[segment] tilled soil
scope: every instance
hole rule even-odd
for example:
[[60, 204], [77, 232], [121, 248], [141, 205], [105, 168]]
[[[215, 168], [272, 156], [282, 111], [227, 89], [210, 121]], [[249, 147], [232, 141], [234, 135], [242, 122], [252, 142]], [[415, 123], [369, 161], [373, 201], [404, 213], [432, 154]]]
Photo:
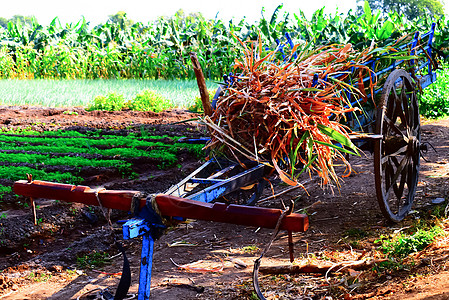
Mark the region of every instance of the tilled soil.
[[[110, 229], [99, 209], [37, 198], [39, 225], [33, 226], [30, 209], [22, 206], [28, 200], [12, 197], [3, 200], [8, 204], [7, 218], [0, 220], [2, 245], [0, 249], [0, 299], [88, 299], [106, 287], [113, 294], [119, 280], [122, 262], [121, 256], [115, 257], [99, 270], [77, 268], [77, 258], [89, 253], [107, 251], [113, 258], [118, 252], [114, 245], [115, 238], [121, 240], [120, 225], [114, 223], [114, 229]], [[319, 179], [304, 177], [305, 190], [297, 189], [274, 199], [260, 201], [259, 206], [282, 208], [281, 201], [295, 200], [296, 209], [305, 209], [310, 219], [310, 228], [306, 233], [293, 233], [296, 263], [324, 256], [348, 261], [370, 256], [377, 245], [374, 237], [390, 231], [406, 227], [415, 219], [424, 217], [425, 212], [433, 208], [432, 200], [443, 197], [447, 204], [449, 177], [449, 119], [423, 124], [423, 139], [432, 145], [424, 156], [427, 161], [421, 160], [422, 164], [414, 212], [403, 223], [392, 225], [385, 221], [379, 209], [375, 195], [372, 154], [368, 153], [364, 157], [351, 159], [354, 174], [342, 180], [341, 187], [320, 188]], [[272, 230], [202, 221], [193, 221], [170, 230], [155, 242], [153, 265], [151, 299], [254, 299], [251, 276], [253, 264], [274, 234]], [[447, 268], [448, 246], [442, 245], [430, 253], [423, 254], [419, 264], [411, 270], [376, 274], [356, 273], [342, 276], [282, 275], [272, 276], [260, 275], [262, 291], [268, 299], [300, 299], [305, 291], [314, 299], [414, 299], [447, 299], [449, 277]], [[81, 108], [74, 108], [0, 107], [2, 126], [9, 128], [27, 128], [37, 130], [77, 130], [81, 132], [94, 128], [110, 134], [126, 134], [144, 129], [156, 135], [199, 137], [207, 134], [204, 129], [192, 122], [172, 124], [198, 117], [181, 109], [158, 114], [133, 112], [87, 112]], [[185, 153], [179, 167], [163, 170], [151, 166], [151, 162], [135, 162], [139, 176], [133, 180], [121, 178], [115, 174], [101, 174], [101, 170], [86, 171], [84, 185], [110, 189], [137, 190], [150, 194], [164, 191], [201, 165], [200, 161]], [[290, 264], [286, 232], [281, 232], [262, 261], [263, 267]], [[127, 255], [131, 262], [132, 282], [130, 293], [137, 294], [141, 239], [123, 241]], [[286, 188], [277, 178], [271, 178], [272, 187], [267, 186], [261, 199], [267, 197]], [[360, 243], [346, 238], [355, 232], [368, 233], [368, 237], [360, 237]], [[111, 217], [113, 221], [130, 218], [126, 213], [113, 211]], [[198, 262], [187, 271], [175, 266]]]

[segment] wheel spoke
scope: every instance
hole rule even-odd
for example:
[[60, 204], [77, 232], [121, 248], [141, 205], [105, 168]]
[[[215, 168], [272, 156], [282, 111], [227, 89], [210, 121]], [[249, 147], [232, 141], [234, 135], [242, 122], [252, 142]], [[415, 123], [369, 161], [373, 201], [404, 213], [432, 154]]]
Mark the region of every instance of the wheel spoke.
[[387, 186], [386, 187], [386, 195], [387, 199], [390, 199], [390, 191], [393, 187], [393, 191], [396, 197], [392, 197], [390, 202], [389, 204], [390, 208], [392, 208], [396, 205], [396, 209], [395, 211], [391, 211], [391, 213], [396, 214], [400, 211], [401, 207], [401, 196], [399, 195], [402, 195], [403, 187], [399, 186], [398, 185], [394, 179], [395, 175], [394, 169], [392, 165], [388, 163], [385, 174]]
[[404, 146], [400, 148], [395, 152], [391, 154], [387, 155], [386, 154], [383, 158], [382, 156], [381, 163], [383, 164], [389, 159], [387, 158], [392, 158], [403, 153], [407, 150], [408, 145], [407, 145], [405, 146]]
[[[402, 198], [402, 196], [407, 178], [408, 178], [407, 173], [408, 168], [409, 169], [410, 165], [409, 163], [407, 168], [403, 168], [402, 172], [395, 171], [397, 172], [395, 173], [393, 165], [391, 163], [387, 165], [386, 171], [386, 175], [388, 178], [389, 183], [387, 187], [386, 186], [387, 192], [388, 193], [389, 193], [389, 189], [392, 187], [397, 199], [397, 210], [399, 211]], [[395, 166], [397, 170], [400, 165], [401, 164], [397, 161], [396, 157], [391, 157], [391, 161]], [[403, 176], [401, 176], [399, 186], [397, 183], [398, 176], [396, 175], [399, 173]]]
[[[394, 171], [394, 177], [393, 175], [391, 180], [393, 185], [394, 184], [395, 184], [400, 175], [404, 169], [404, 168], [407, 164], [409, 159], [409, 157], [407, 154], [401, 161], [400, 165], [397, 168], [395, 173]], [[390, 192], [391, 186], [390, 186], [387, 191], [387, 195]]]
[[[402, 93], [402, 102], [404, 117], [406, 121], [407, 127], [409, 127], [413, 126], [411, 116], [409, 109], [409, 100], [406, 94], [405, 88], [405, 84]], [[412, 98], [411, 96], [410, 98]]]
[[388, 124], [389, 128], [390, 128], [396, 133], [404, 138], [404, 140], [407, 140], [408, 142], [408, 139], [398, 127], [394, 124], [392, 120], [391, 120], [386, 116], [385, 115], [384, 119], [387, 124]]
[[395, 83], [391, 91], [392, 92], [391, 94], [393, 97], [393, 99], [390, 96], [389, 99], [390, 100], [394, 100], [392, 102], [396, 103], [400, 103], [398, 94], [397, 93], [397, 88]]
[[400, 164], [397, 159], [397, 157], [391, 157], [391, 160], [394, 164], [397, 170], [397, 168], [398, 168]]
[[[418, 174], [415, 172], [417, 172], [416, 165], [412, 164], [409, 164], [408, 172], [407, 185], [407, 186], [409, 190], [409, 194], [414, 187], [414, 183], [413, 181], [415, 177], [414, 174]], [[410, 201], [409, 197], [407, 194], [407, 205]]]
[[408, 100], [406, 92], [406, 87], [407, 86], [403, 85], [401, 91], [401, 98], [400, 105], [397, 106], [397, 113], [401, 121], [401, 124], [406, 128], [410, 127], [408, 116]]
[[402, 109], [401, 108], [401, 102], [396, 93], [396, 91], [394, 91], [392, 100], [390, 96], [389, 102], [391, 102], [393, 106], [391, 109], [392, 114], [391, 119], [394, 123], [395, 123], [398, 116], [398, 111], [399, 113]]
[[388, 199], [389, 195], [389, 191], [391, 186], [391, 180], [394, 175], [394, 170], [391, 164], [387, 164], [385, 168], [385, 193], [384, 198]]
[[402, 106], [397, 105], [395, 109], [396, 109], [394, 116], [394, 118], [392, 118], [393, 123], [402, 131], [404, 131], [407, 127], [407, 121], [405, 121], [404, 113], [403, 110]]
[[394, 118], [394, 113], [396, 105], [396, 101], [395, 99], [396, 97], [394, 93], [392, 98], [392, 94], [390, 94], [389, 97], [386, 109], [385, 117], [386, 116], [390, 118]]
[[[406, 181], [408, 179], [407, 172], [409, 168], [410, 164], [408, 164], [407, 168], [403, 168], [405, 169], [401, 172], [401, 176], [399, 185], [398, 187], [395, 183], [394, 186], [394, 191], [399, 203], [402, 199], [402, 197]], [[398, 206], [398, 210], [399, 212], [399, 208]]]

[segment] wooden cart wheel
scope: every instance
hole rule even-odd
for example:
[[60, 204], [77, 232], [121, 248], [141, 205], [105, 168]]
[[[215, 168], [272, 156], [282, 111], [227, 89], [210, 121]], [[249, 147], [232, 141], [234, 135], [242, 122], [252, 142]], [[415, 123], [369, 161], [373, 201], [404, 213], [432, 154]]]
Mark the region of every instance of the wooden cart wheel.
[[374, 165], [376, 192], [381, 211], [389, 221], [398, 222], [404, 218], [410, 210], [413, 203], [418, 180], [420, 152], [420, 122], [419, 109], [414, 82], [408, 72], [398, 68], [389, 75], [383, 87], [380, 102], [377, 109], [376, 124], [376, 134], [380, 134], [384, 137], [375, 143], [374, 152]]

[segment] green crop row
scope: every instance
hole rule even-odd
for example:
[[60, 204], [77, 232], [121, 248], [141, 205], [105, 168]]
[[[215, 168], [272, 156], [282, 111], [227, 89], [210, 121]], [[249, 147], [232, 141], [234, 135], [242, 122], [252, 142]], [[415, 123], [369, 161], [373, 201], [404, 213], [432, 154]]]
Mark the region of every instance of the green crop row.
[[40, 137], [35, 137], [23, 136], [25, 137], [16, 136], [0, 135], [0, 142], [16, 142], [28, 144], [32, 143], [33, 144], [57, 145], [61, 145], [79, 147], [84, 147], [88, 148], [102, 146], [117, 146], [138, 147], [155, 148], [153, 147], [168, 148], [166, 149], [172, 148], [172, 145], [159, 142], [151, 142], [125, 137], [119, 136], [115, 138], [94, 139], [84, 138], [62, 138]]
[[[21, 136], [17, 136], [17, 131], [0, 132], [0, 142], [10, 143], [14, 142], [23, 143], [24, 145], [37, 144], [50, 146], [57, 145], [88, 148], [89, 149], [99, 147], [121, 147], [145, 149], [147, 151], [157, 149], [175, 154], [181, 149], [185, 149], [200, 158], [204, 156], [201, 150], [203, 146], [199, 144], [175, 143], [180, 137], [156, 136], [150, 136], [144, 131], [140, 133], [145, 138], [138, 137], [133, 133], [127, 136], [111, 135], [105, 135], [100, 137], [100, 131], [83, 134], [75, 131], [69, 131], [65, 132], [61, 131], [49, 131], [45, 132], [29, 131], [20, 131]], [[156, 142], [151, 140], [159, 140], [161, 139], [171, 139], [173, 143]]]
[[89, 148], [55, 145], [56, 146], [38, 145], [18, 145], [2, 142], [0, 145], [0, 149], [6, 150], [23, 151], [30, 151], [42, 153], [74, 154], [76, 153], [97, 154], [105, 156], [117, 157], [132, 158], [142, 156], [160, 160], [170, 165], [174, 164], [177, 160], [174, 154], [167, 152], [161, 152], [160, 150], [154, 151], [148, 151], [131, 148], [123, 148], [101, 149], [95, 148], [93, 147]]
[[20, 166], [0, 166], [0, 178], [12, 180], [12, 181], [23, 180], [27, 178], [27, 174], [32, 174], [34, 179], [39, 180], [43, 180], [59, 182], [64, 183], [77, 184], [83, 181], [83, 178], [74, 175], [70, 173], [64, 172], [65, 173], [57, 172], [49, 172], [28, 167]]
[[[2, 142], [0, 145], [0, 149], [5, 150], [36, 152], [40, 152], [45, 154], [25, 153], [0, 153], [0, 160], [9, 164], [20, 163], [27, 163], [35, 165], [35, 167], [16, 166], [6, 165], [0, 166], [0, 178], [14, 181], [22, 179], [26, 179], [26, 174], [32, 174], [34, 179], [74, 184], [82, 182], [83, 178], [76, 175], [77, 172], [71, 173], [47, 172], [45, 166], [67, 166], [80, 167], [84, 166], [105, 167], [112, 167], [116, 168], [123, 174], [131, 174], [132, 163], [116, 159], [106, 159], [106, 157], [116, 157], [131, 158], [143, 156], [155, 159], [158, 163], [159, 168], [169, 167], [175, 165], [178, 160], [175, 154], [183, 149], [191, 152], [197, 155], [201, 155], [200, 146], [184, 144], [170, 145], [167, 149], [173, 152], [157, 150], [146, 151], [133, 148], [113, 148], [109, 149], [87, 148], [55, 145], [51, 146], [41, 145], [18, 145]], [[92, 159], [76, 156], [77, 153], [86, 153], [102, 155], [101, 159]], [[75, 156], [52, 157], [49, 153], [70, 154]], [[11, 191], [10, 187], [6, 187], [0, 190], [0, 196]]]
[[160, 18], [148, 24], [125, 22], [101, 24], [89, 29], [89, 23], [84, 19], [76, 24], [61, 25], [56, 17], [46, 28], [35, 21], [31, 24], [9, 23], [7, 30], [0, 30], [0, 78], [45, 78], [72, 79], [121, 78], [190, 79], [195, 78], [190, 61], [190, 52], [196, 52], [206, 77], [212, 79], [221, 79], [222, 74], [226, 74], [232, 71], [232, 65], [237, 54], [241, 50], [237, 38], [242, 40], [262, 38], [264, 46], [275, 49], [279, 42], [288, 42], [284, 34], [289, 33], [294, 44], [301, 44], [303, 48], [315, 48], [321, 45], [337, 43], [342, 44], [351, 43], [358, 49], [369, 47], [372, 42], [386, 44], [396, 40], [406, 33], [412, 33], [417, 30], [426, 32], [434, 20], [438, 23], [435, 39], [436, 48], [446, 50], [449, 44], [448, 39], [449, 25], [444, 17], [433, 20], [428, 14], [410, 22], [402, 15], [392, 11], [385, 16], [371, 11], [366, 5], [364, 12], [350, 12], [345, 16], [338, 13], [326, 15], [323, 9], [317, 10], [309, 20], [302, 11], [283, 12], [280, 5], [269, 17], [263, 16], [252, 25], [245, 20], [226, 23], [219, 19], [207, 20], [200, 16], [192, 17], [179, 14], [169, 18]]
[[3, 197], [3, 195], [7, 194], [12, 192], [12, 187], [8, 186], [7, 186], [0, 185], [0, 201]]
[[[202, 149], [202, 145], [182, 143], [168, 144], [138, 140], [134, 138], [118, 136], [112, 139], [65, 138], [18, 136], [0, 135], [0, 149], [4, 150], [23, 151], [43, 153], [74, 154], [79, 153], [93, 154], [117, 158], [115, 157], [132, 158], [141, 156], [154, 159], [160, 161], [160, 167], [167, 167], [175, 165], [177, 162], [176, 154], [183, 150], [190, 152], [199, 158], [205, 157]], [[104, 166], [108, 164], [116, 167], [123, 171], [128, 170], [130, 166], [124, 162], [103, 160], [96, 162], [78, 157], [65, 156], [64, 158], [46, 158], [47, 164], [54, 164], [58, 165], [63, 164], [76, 166], [83, 165]], [[34, 157], [30, 156], [27, 160], [32, 163], [37, 163], [39, 156]], [[25, 160], [27, 154], [17, 154], [18, 160]], [[110, 146], [110, 149], [99, 149], [98, 146]], [[3, 161], [9, 161], [6, 157]], [[12, 157], [10, 162], [15, 161]], [[139, 147], [140, 149], [134, 148]]]
[[31, 136], [29, 135], [36, 136], [56, 136], [77, 137], [86, 137], [89, 135], [80, 133], [81, 132], [67, 130], [67, 131], [62, 130], [52, 131], [47, 131], [43, 132], [20, 127], [14, 128], [13, 129], [5, 127], [1, 127], [0, 131], [0, 135], [16, 135]]
[[110, 160], [103, 159], [101, 160], [83, 158], [85, 157], [75, 156], [51, 157], [50, 154], [42, 155], [44, 154], [18, 153], [4, 153], [0, 152], [0, 161], [11, 163], [27, 163], [37, 165], [65, 166], [80, 167], [86, 166], [99, 167], [113, 167], [117, 169], [123, 174], [127, 174], [131, 173], [131, 168], [132, 164], [128, 162], [114, 159]]
[[[124, 175], [132, 174], [132, 158], [145, 157], [156, 160], [159, 169], [174, 166], [178, 161], [177, 155], [185, 150], [200, 158], [205, 157], [201, 145], [182, 143], [176, 143], [174, 137], [168, 145], [158, 141], [150, 141], [156, 139], [168, 138], [159, 136], [149, 137], [145, 131], [141, 133], [146, 139], [137, 138], [135, 134], [127, 136], [107, 135], [101, 136], [101, 131], [90, 132], [83, 134], [73, 131], [39, 132], [31, 131], [9, 131], [0, 135], [0, 162], [4, 162], [0, 169], [0, 178], [12, 180], [25, 179], [27, 173], [32, 174], [35, 179], [72, 183], [76, 184], [83, 180], [77, 176], [77, 168], [86, 166], [116, 168]], [[73, 174], [68, 173], [46, 172], [49, 166], [68, 166], [75, 167]], [[95, 159], [78, 155], [81, 153], [95, 155]], [[26, 163], [34, 166], [10, 166], [18, 163]], [[25, 135], [17, 135], [20, 133]], [[13, 153], [7, 151], [15, 151]]]
[[[84, 153], [99, 154], [108, 153], [104, 155], [121, 155], [126, 157], [147, 156], [153, 157], [158, 154], [150, 154], [156, 150], [161, 153], [166, 153], [175, 154], [181, 149], [185, 149], [192, 152], [199, 157], [201, 157], [201, 153], [202, 145], [182, 143], [168, 144], [160, 142], [151, 142], [143, 140], [138, 140], [133, 138], [118, 136], [115, 138], [95, 139], [81, 138], [61, 138], [17, 136], [0, 135], [0, 141], [6, 148], [10, 147], [5, 143], [24, 143], [20, 147], [24, 149], [30, 146], [35, 147], [29, 144], [42, 144], [48, 147], [56, 146], [65, 151]], [[95, 149], [100, 146], [121, 147], [127, 147], [125, 148]], [[70, 151], [70, 150], [72, 148], [77, 150], [75, 151]], [[134, 149], [137, 147], [142, 148], [140, 149]], [[84, 149], [82, 152], [78, 149]]]
[[[120, 138], [125, 137], [121, 135], [104, 135], [103, 130], [87, 131], [86, 133], [82, 133], [77, 131], [69, 130], [64, 130], [60, 129], [55, 131], [38, 131], [25, 128], [20, 128], [10, 129], [6, 127], [2, 127], [0, 130], [0, 135], [13, 135], [36, 136], [47, 137], [45, 136], [54, 137], [87, 137], [85, 138], [98, 137], [96, 138], [104, 137], [113, 139]], [[150, 135], [143, 127], [141, 130], [140, 136], [133, 132], [129, 133], [128, 137], [134, 139], [163, 139], [167, 138], [175, 141], [179, 139], [179, 137], [169, 137], [168, 135], [158, 136]]]

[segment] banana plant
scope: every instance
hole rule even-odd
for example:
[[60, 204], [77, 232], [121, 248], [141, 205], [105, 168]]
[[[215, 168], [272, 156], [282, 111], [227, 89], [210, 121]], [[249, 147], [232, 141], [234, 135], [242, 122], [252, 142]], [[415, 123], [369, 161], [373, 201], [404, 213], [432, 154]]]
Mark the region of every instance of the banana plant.
[[[366, 1], [362, 13], [357, 14], [350, 11], [347, 15], [337, 14], [325, 14], [324, 9], [317, 10], [309, 20], [302, 11], [294, 12], [283, 12], [283, 5], [277, 6], [270, 18], [265, 18], [263, 9], [260, 20], [250, 25], [246, 20], [224, 22], [217, 18], [208, 21], [200, 16], [195, 17], [178, 15], [171, 17], [161, 17], [147, 24], [120, 22], [116, 23], [108, 22], [91, 27], [88, 21], [83, 18], [74, 24], [61, 24], [59, 18], [54, 18], [48, 26], [42, 26], [34, 20], [30, 23], [9, 23], [6, 29], [0, 28], [0, 78], [30, 78], [195, 78], [189, 67], [189, 51], [196, 51], [206, 76], [212, 79], [220, 80], [222, 75], [231, 72], [234, 60], [239, 50], [237, 37], [242, 41], [262, 39], [264, 45], [272, 49], [278, 48], [288, 55], [290, 47], [282, 48], [286, 44], [302, 44], [313, 50], [322, 45], [351, 43], [355, 49], [364, 49], [374, 42], [381, 46], [388, 45], [406, 33], [427, 30], [432, 21], [427, 15], [412, 22], [395, 11], [384, 15], [372, 10]], [[449, 27], [446, 19], [438, 19], [434, 45], [443, 50], [449, 48]]]

